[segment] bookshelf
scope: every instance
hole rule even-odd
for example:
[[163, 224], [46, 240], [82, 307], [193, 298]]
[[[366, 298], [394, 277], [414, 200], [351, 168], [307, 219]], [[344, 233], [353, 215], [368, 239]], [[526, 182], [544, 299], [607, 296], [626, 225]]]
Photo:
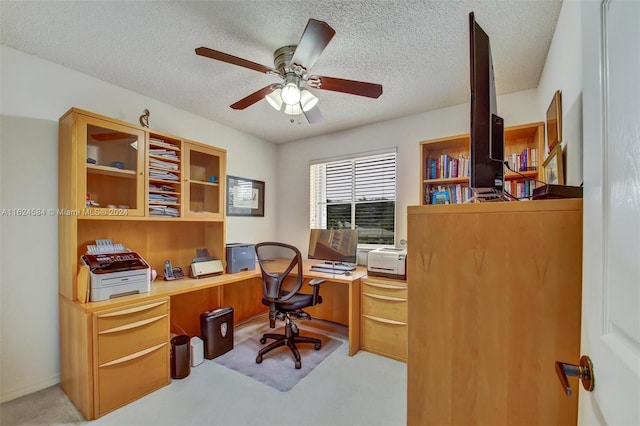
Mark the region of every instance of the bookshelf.
[[[460, 135], [423, 141], [420, 142], [420, 168], [421, 172], [420, 199], [420, 205], [432, 204], [434, 192], [439, 191], [447, 193], [448, 202], [452, 204], [463, 203], [471, 197], [469, 186], [469, 164], [470, 134]], [[529, 196], [535, 187], [535, 179], [542, 180], [543, 175], [541, 166], [544, 159], [544, 122], [531, 123], [505, 128], [505, 158], [513, 169], [519, 173], [505, 170], [505, 190], [518, 198]]]

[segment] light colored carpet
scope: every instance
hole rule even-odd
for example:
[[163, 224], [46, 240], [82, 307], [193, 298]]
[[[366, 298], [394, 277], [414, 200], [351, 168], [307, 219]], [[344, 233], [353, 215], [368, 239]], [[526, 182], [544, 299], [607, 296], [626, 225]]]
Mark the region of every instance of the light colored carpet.
[[[264, 345], [259, 342], [261, 335], [249, 338], [237, 345], [230, 351], [214, 359], [213, 361], [270, 386], [282, 392], [290, 391], [302, 378], [308, 375], [311, 371], [343, 343], [339, 340], [311, 332], [301, 327], [301, 335], [321, 339], [322, 343], [321, 349], [316, 351], [313, 344], [303, 343], [297, 345], [301, 357], [302, 365], [300, 369], [294, 369], [294, 357], [287, 345], [277, 348], [264, 355], [261, 365], [255, 362], [258, 350], [274, 341], [270, 339]], [[263, 332], [284, 333], [284, 328], [272, 330], [266, 327]]]
[[[0, 405], [0, 426], [18, 425], [163, 426], [203, 426], [207, 425], [236, 426], [406, 426], [406, 364], [361, 350], [352, 357], [348, 356], [347, 327], [315, 319], [297, 323], [315, 332], [344, 342], [289, 392], [281, 392], [209, 360], [191, 369], [190, 375], [127, 405], [92, 422], [86, 422], [57, 385]], [[243, 340], [258, 335], [268, 322], [265, 315], [236, 326], [233, 339], [238, 346]]]

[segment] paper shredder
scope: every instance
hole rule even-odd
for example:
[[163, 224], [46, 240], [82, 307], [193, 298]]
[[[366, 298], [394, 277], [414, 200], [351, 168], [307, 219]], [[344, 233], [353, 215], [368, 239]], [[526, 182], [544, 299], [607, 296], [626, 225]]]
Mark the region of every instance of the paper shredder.
[[234, 332], [233, 325], [233, 307], [222, 307], [216, 309], [204, 312], [200, 316], [201, 337], [204, 342], [204, 354], [206, 359], [212, 359], [227, 352], [233, 348], [233, 336]]

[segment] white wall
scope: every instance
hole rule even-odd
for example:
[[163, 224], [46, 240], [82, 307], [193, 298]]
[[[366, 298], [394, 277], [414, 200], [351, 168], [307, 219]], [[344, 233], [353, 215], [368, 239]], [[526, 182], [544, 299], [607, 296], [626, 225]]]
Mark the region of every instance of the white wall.
[[[229, 174], [265, 181], [267, 193], [264, 218], [231, 217], [227, 219], [226, 242], [253, 242], [276, 238], [276, 169], [277, 150], [275, 145], [171, 106], [4, 46], [0, 46], [1, 85], [0, 182], [0, 209], [25, 208], [57, 208], [57, 119], [73, 106], [135, 124], [145, 108], [151, 111], [150, 122], [153, 129], [227, 149]], [[57, 218], [48, 216], [36, 217], [13, 217], [1, 216], [0, 239], [1, 258], [0, 265], [0, 346], [0, 401], [6, 401], [57, 383], [59, 379], [57, 276]]]
[[545, 114], [556, 90], [562, 90], [562, 110], [563, 132], [562, 144], [566, 163], [565, 172], [566, 184], [578, 186], [582, 183], [583, 170], [582, 163], [583, 159], [582, 136], [582, 49], [581, 6], [579, 1], [573, 0], [564, 0], [558, 22], [538, 88], [540, 103], [537, 108]]
[[[420, 141], [469, 132], [469, 103], [453, 107], [392, 120], [342, 132], [312, 138], [281, 145], [278, 152], [279, 163], [278, 186], [280, 193], [278, 199], [280, 213], [278, 217], [278, 235], [280, 239], [300, 247], [304, 254], [308, 244], [309, 222], [309, 162], [313, 160], [360, 153], [382, 149], [396, 147], [398, 152], [397, 165], [396, 241], [398, 246], [401, 239], [411, 239], [407, 234], [406, 206], [419, 204], [420, 190], [420, 172], [421, 162], [419, 148]], [[506, 126], [510, 126], [543, 120], [544, 112], [538, 111], [537, 90], [530, 90], [498, 98], [498, 112], [505, 120]]]

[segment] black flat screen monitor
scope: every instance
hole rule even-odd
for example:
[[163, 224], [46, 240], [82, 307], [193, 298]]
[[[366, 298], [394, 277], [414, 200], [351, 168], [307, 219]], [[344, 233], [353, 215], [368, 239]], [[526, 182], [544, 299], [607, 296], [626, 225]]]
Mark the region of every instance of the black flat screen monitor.
[[474, 13], [472, 11], [469, 15], [470, 45], [470, 89], [471, 94], [470, 109], [470, 186], [477, 194], [502, 192], [504, 185], [504, 123], [502, 118], [497, 115], [496, 95], [490, 42], [489, 37], [475, 21]]
[[340, 263], [357, 263], [357, 254], [358, 234], [356, 229], [311, 229], [310, 233], [308, 258]]

